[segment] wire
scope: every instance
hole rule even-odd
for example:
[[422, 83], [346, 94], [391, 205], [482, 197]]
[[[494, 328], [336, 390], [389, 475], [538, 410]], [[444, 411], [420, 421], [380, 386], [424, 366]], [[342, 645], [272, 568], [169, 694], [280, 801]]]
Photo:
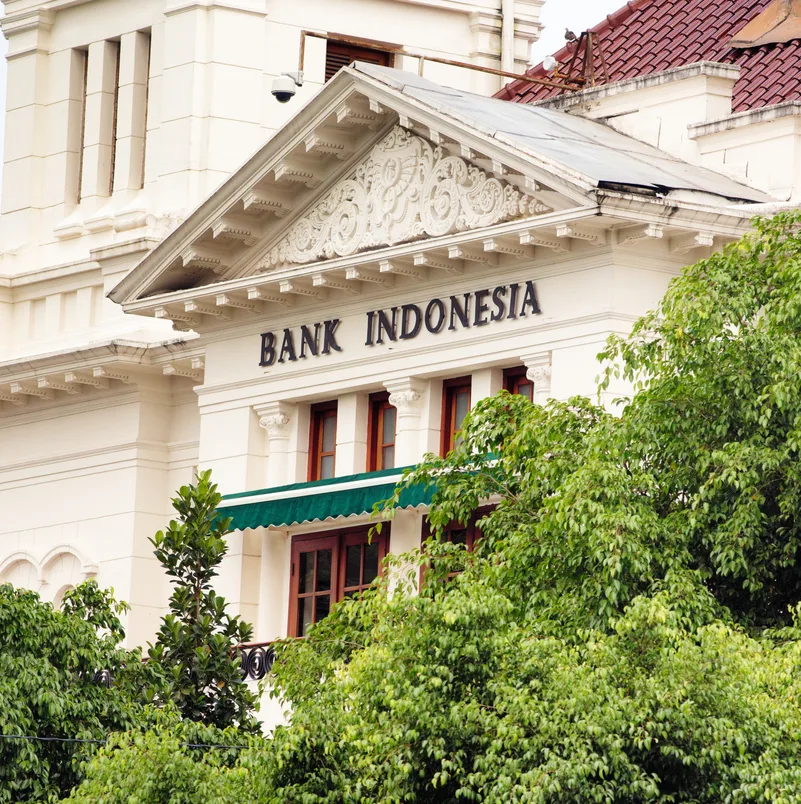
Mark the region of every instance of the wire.
[[[84, 743], [106, 745], [108, 740], [74, 738], [46, 737], [31, 735], [6, 735], [0, 734], [0, 739], [40, 741], [45, 742], [78, 743]], [[238, 749], [246, 749], [252, 747], [245, 745], [230, 745], [210, 744], [180, 743], [180, 747], [193, 748]]]

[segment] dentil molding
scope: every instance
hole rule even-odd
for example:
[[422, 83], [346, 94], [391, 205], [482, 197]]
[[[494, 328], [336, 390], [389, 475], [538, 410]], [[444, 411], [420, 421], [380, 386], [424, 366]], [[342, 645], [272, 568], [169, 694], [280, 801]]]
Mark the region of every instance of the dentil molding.
[[437, 237], [552, 211], [549, 207], [505, 181], [487, 174], [461, 157], [454, 156], [400, 126], [395, 126], [358, 167], [328, 191], [303, 218], [295, 222], [261, 262], [262, 271], [349, 255], [369, 249], [411, 241], [424, 237]]

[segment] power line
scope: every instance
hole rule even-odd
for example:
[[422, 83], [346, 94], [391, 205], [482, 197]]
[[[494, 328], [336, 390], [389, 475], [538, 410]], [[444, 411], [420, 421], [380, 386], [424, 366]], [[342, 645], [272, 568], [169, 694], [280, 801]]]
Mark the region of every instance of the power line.
[[[95, 744], [103, 745], [107, 744], [108, 740], [102, 739], [65, 738], [59, 737], [28, 735], [6, 735], [0, 734], [0, 739], [17, 740], [23, 740], [49, 742]], [[231, 745], [188, 743], [179, 743], [180, 747], [193, 748], [234, 749], [246, 749], [252, 747], [245, 745]]]

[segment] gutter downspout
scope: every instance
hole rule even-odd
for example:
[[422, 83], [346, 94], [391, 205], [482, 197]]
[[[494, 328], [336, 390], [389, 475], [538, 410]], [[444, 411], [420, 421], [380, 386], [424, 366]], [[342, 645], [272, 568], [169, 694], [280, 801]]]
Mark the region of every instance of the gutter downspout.
[[513, 73], [515, 64], [514, 61], [515, 17], [514, 0], [501, 0], [501, 15], [502, 19], [501, 36], [501, 70]]

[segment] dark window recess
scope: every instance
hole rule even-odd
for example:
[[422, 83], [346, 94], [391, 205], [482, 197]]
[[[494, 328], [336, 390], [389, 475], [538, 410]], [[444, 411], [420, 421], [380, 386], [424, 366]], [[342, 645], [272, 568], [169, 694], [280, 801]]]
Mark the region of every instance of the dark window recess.
[[368, 428], [368, 471], [378, 471], [395, 467], [396, 417], [397, 411], [389, 402], [389, 394], [387, 392], [370, 395], [370, 416]]
[[[441, 540], [455, 544], [464, 544], [468, 552], [472, 551], [482, 535], [481, 530], [477, 523], [493, 510], [494, 506], [485, 506], [474, 512], [467, 523], [461, 523], [457, 521], [450, 522], [442, 529]], [[432, 530], [426, 517], [423, 524], [423, 540], [425, 541], [432, 536]], [[425, 579], [425, 571], [423, 570], [420, 577], [421, 585]], [[449, 578], [459, 573], [451, 572]]]
[[304, 636], [310, 625], [325, 618], [334, 604], [346, 597], [360, 595], [381, 572], [383, 560], [387, 553], [388, 531], [386, 526], [381, 533], [369, 538], [370, 528], [362, 528], [322, 535], [299, 536], [294, 538], [292, 547], [288, 635], [292, 637]]
[[335, 474], [336, 438], [337, 416], [337, 403], [335, 401], [311, 406], [311, 413], [310, 450], [308, 480], [312, 481], [333, 478]]
[[327, 44], [325, 71], [325, 82], [329, 81], [339, 70], [355, 61], [360, 61], [383, 66], [391, 66], [391, 54], [388, 52], [363, 46], [349, 44], [328, 39]]
[[529, 380], [526, 374], [526, 367], [522, 366], [504, 370], [504, 387], [509, 393], [522, 395], [533, 402], [534, 398], [534, 386], [531, 380]]
[[461, 429], [463, 421], [471, 406], [471, 376], [443, 381], [443, 394], [441, 440], [441, 456], [445, 456], [461, 442], [461, 436], [456, 435]]

